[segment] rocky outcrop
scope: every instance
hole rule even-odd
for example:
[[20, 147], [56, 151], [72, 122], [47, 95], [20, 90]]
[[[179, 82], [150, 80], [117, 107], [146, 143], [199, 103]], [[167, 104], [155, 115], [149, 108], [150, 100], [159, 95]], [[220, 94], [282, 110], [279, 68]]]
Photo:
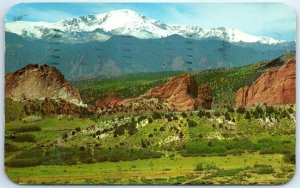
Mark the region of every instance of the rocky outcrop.
[[198, 90], [198, 97], [197, 95], [198, 103], [198, 107], [196, 108], [201, 109], [211, 109], [212, 101], [213, 97], [212, 99], [212, 91], [210, 87], [206, 85], [202, 87], [199, 87]]
[[295, 60], [291, 60], [278, 68], [272, 68], [268, 70], [263, 74], [250, 86], [246, 86], [241, 88], [237, 91], [236, 98], [236, 106], [251, 106], [257, 104], [275, 105], [280, 104], [294, 104], [296, 101], [296, 64]]
[[169, 81], [159, 86], [153, 88], [149, 90], [144, 94], [136, 98], [131, 98], [118, 101], [117, 96], [109, 96], [104, 100], [97, 100], [96, 106], [104, 108], [105, 106], [110, 108], [114, 107], [114, 110], [118, 109], [121, 105], [123, 110], [134, 111], [141, 109], [148, 109], [152, 110], [167, 109], [173, 111], [189, 111], [198, 109], [203, 108], [210, 109], [212, 101], [212, 92], [210, 88], [206, 86], [199, 88], [196, 81], [192, 75], [185, 74], [173, 78]]
[[55, 100], [63, 100], [78, 106], [83, 106], [79, 90], [74, 87], [65, 80], [64, 77], [58, 69], [51, 67], [47, 65], [39, 66], [36, 64], [30, 64], [25, 67], [15, 72], [7, 74], [5, 77], [5, 97], [8, 98], [19, 101], [30, 100], [43, 100], [47, 98]]
[[107, 106], [113, 106], [115, 105], [120, 101], [122, 100], [117, 96], [117, 94], [113, 92], [111, 93], [103, 100], [100, 99], [96, 100], [95, 105], [96, 107]]
[[167, 107], [169, 110], [176, 111], [184, 111], [195, 110], [198, 106], [197, 93], [198, 95], [198, 86], [193, 76], [191, 75], [183, 75], [172, 78], [168, 83], [167, 81], [167, 83], [157, 87], [153, 88], [148, 91], [143, 95], [139, 98], [154, 98], [165, 99], [164, 103]]

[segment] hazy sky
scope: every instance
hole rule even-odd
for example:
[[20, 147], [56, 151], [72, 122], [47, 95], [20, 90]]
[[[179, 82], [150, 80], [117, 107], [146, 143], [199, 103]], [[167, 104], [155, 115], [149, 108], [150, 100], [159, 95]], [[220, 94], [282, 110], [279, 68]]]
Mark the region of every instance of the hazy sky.
[[15, 6], [8, 11], [6, 18], [7, 23], [16, 20], [43, 21], [52, 22], [56, 22], [64, 19], [69, 18], [92, 14], [97, 14], [119, 9], [130, 9], [138, 12], [150, 18], [155, 19], [168, 24], [175, 24], [196, 25], [203, 28], [224, 27], [235, 28], [252, 35], [267, 36], [283, 40], [295, 40], [296, 34], [296, 15], [292, 8], [280, 3], [194, 3], [22, 3]]

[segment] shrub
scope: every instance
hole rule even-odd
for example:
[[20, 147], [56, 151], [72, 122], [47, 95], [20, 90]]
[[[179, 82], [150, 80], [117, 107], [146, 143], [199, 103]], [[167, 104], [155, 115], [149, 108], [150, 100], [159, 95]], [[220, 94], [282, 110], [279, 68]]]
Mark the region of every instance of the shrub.
[[245, 115], [246, 120], [247, 119], [251, 119], [251, 116], [249, 111], [247, 111]]
[[152, 118], [155, 120], [156, 119], [161, 119], [161, 114], [158, 112], [153, 112], [152, 114]]
[[79, 159], [81, 163], [89, 164], [91, 163], [95, 163], [96, 161], [92, 155], [91, 152], [91, 150], [87, 149], [86, 148], [83, 152], [82, 150], [79, 156]]
[[235, 112], [233, 108], [229, 106], [228, 105], [227, 110], [228, 112], [233, 113]]
[[181, 113], [181, 114], [183, 118], [187, 118], [187, 114], [184, 112]]
[[127, 125], [122, 125], [117, 127], [116, 127], [114, 131], [114, 137], [120, 136], [124, 134], [125, 132], [125, 126]]
[[37, 126], [20, 126], [22, 127], [18, 127], [10, 130], [17, 132], [21, 132], [19, 133], [24, 132], [28, 132], [41, 131], [42, 130], [41, 127]]
[[146, 148], [147, 146], [147, 145], [142, 138], [141, 144], [142, 148]]
[[231, 119], [230, 115], [227, 111], [225, 114], [225, 119], [230, 121]]
[[153, 121], [152, 117], [151, 119], [150, 117], [148, 120], [148, 123], [152, 123]]
[[77, 132], [81, 131], [81, 128], [80, 127], [76, 127], [75, 129]]
[[289, 113], [292, 114], [294, 113], [294, 110], [291, 106], [288, 110]]
[[275, 111], [274, 107], [272, 106], [266, 106], [266, 113], [270, 115], [274, 113]]
[[206, 163], [208, 164], [204, 163], [200, 162], [202, 163], [198, 163], [195, 168], [194, 171], [198, 171], [209, 170], [216, 169], [216, 165], [213, 163]]
[[122, 149], [114, 150], [102, 149], [100, 150], [95, 150], [94, 152], [94, 156], [97, 162], [112, 161], [130, 161], [140, 159], [160, 158], [163, 154], [158, 152], [152, 151], [148, 149]]
[[195, 171], [203, 171], [204, 169], [203, 165], [205, 164], [202, 163], [198, 163], [200, 164], [197, 164], [194, 170]]
[[217, 171], [214, 175], [213, 173], [213, 176], [218, 177], [234, 176], [240, 172], [244, 170], [240, 168], [236, 168], [236, 169], [221, 170]]
[[295, 154], [289, 153], [287, 155], [286, 153], [283, 157], [284, 162], [294, 164], [296, 164], [296, 158]]
[[147, 117], [146, 116], [142, 116], [138, 117], [138, 122], [145, 120], [143, 119], [147, 119]]
[[5, 148], [4, 146], [5, 152], [5, 153], [10, 152], [16, 151], [19, 150], [18, 146], [14, 144], [5, 142]]
[[253, 168], [254, 168], [254, 172], [258, 174], [269, 174], [273, 173], [274, 170], [272, 166], [270, 165], [263, 165], [255, 164]]
[[132, 122], [127, 125], [127, 129], [129, 134], [132, 135], [136, 133], [137, 133], [138, 129], [136, 127], [136, 123], [134, 122]]
[[64, 139], [68, 138], [68, 134], [66, 133], [64, 133], [62, 137]]
[[40, 165], [44, 160], [43, 159], [43, 150], [41, 149], [26, 149], [28, 150], [24, 150], [19, 154], [18, 154], [6, 162], [6, 165], [12, 167], [27, 167]]
[[30, 134], [20, 134], [22, 135], [17, 135], [14, 139], [14, 141], [19, 142], [35, 142], [36, 140], [35, 141], [35, 136]]
[[82, 145], [79, 149], [80, 151], [84, 151], [85, 149], [84, 145], [83, 147]]
[[218, 117], [222, 115], [221, 114], [219, 111], [215, 111], [214, 114], [214, 116]]
[[201, 110], [200, 109], [198, 113], [198, 117], [202, 118], [201, 117], [205, 116], [205, 111]]
[[198, 124], [194, 121], [189, 119], [186, 121], [188, 122], [188, 126], [191, 127], [196, 127], [197, 125]]
[[71, 165], [80, 162], [79, 156], [85, 151], [81, 151], [76, 147], [56, 147], [54, 148], [50, 148], [47, 150], [47, 154], [45, 157], [45, 161], [44, 159], [43, 164], [48, 165], [53, 165], [51, 164], [60, 165]]
[[25, 115], [23, 111], [23, 106], [20, 102], [14, 101], [11, 99], [5, 99], [5, 111], [4, 109], [5, 115], [5, 119], [7, 122], [12, 121], [18, 119], [22, 119], [24, 116]]
[[208, 112], [206, 112], [205, 115], [207, 118], [211, 118], [211, 114]]
[[16, 158], [9, 160], [6, 164], [7, 166], [12, 167], [30, 167], [37, 166], [41, 164], [41, 160], [33, 158], [34, 159], [17, 159]]
[[182, 139], [184, 136], [183, 132], [180, 132], [179, 134], [179, 138]]
[[242, 106], [240, 106], [239, 108], [238, 106], [237, 112], [240, 114], [244, 114], [246, 110], [246, 108]]

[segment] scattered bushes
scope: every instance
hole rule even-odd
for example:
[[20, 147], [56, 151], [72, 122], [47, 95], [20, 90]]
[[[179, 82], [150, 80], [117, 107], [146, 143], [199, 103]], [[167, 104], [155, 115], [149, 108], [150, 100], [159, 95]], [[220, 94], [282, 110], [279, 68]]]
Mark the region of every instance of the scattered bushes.
[[16, 151], [19, 150], [18, 146], [14, 144], [7, 142], [5, 142], [5, 148], [4, 146], [5, 152], [5, 153], [10, 152]]
[[19, 142], [35, 142], [36, 140], [35, 141], [35, 136], [30, 134], [19, 134], [21, 135], [17, 135], [14, 139], [14, 141]]
[[198, 163], [195, 168], [194, 171], [201, 171], [208, 170], [217, 169], [216, 165], [213, 163], [204, 163], [200, 162], [202, 163]]
[[29, 132], [40, 131], [42, 130], [41, 127], [37, 126], [22, 126], [18, 127], [10, 130], [21, 133], [24, 132]]
[[227, 153], [234, 153], [238, 151], [240, 152], [244, 152], [246, 150], [253, 150], [254, 147], [252, 143], [249, 139], [243, 138], [245, 139], [236, 139], [223, 141], [215, 139], [213, 140], [198, 140], [192, 141], [186, 144], [185, 150], [183, 151], [182, 155], [187, 156], [194, 156], [219, 155], [224, 155]]
[[6, 163], [7, 166], [12, 167], [30, 167], [37, 166], [41, 164], [41, 160], [39, 159], [34, 158], [32, 159], [29, 158], [25, 159], [19, 159], [13, 158], [15, 159], [12, 159], [7, 162]]
[[14, 101], [11, 99], [7, 99], [6, 97], [5, 102], [5, 111], [4, 109], [5, 115], [5, 121], [9, 122], [17, 119], [22, 119], [24, 116], [25, 115], [23, 111], [23, 106], [20, 102]]
[[19, 154], [15, 156], [6, 162], [5, 165], [9, 166], [10, 167], [27, 167], [36, 166], [41, 164], [43, 160], [43, 150], [41, 149], [28, 149], [30, 150], [25, 150], [23, 151]]
[[240, 172], [244, 170], [245, 169], [239, 168], [235, 168], [235, 169], [219, 170], [214, 174], [211, 176], [218, 177], [223, 177], [230, 176], [234, 176]]
[[112, 161], [110, 162], [125, 161], [130, 161], [140, 159], [160, 158], [163, 154], [158, 152], [152, 151], [148, 149], [122, 149], [114, 150], [102, 149], [100, 150], [95, 150], [94, 153], [94, 157], [97, 162]]

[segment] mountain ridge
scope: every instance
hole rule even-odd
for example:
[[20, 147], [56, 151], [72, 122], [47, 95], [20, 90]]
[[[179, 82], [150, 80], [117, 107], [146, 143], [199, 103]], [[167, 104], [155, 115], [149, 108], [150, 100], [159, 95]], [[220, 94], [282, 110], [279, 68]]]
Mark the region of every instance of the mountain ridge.
[[207, 29], [202, 28], [198, 26], [193, 26], [173, 24], [166, 24], [154, 19], [150, 19], [134, 11], [127, 9], [120, 9], [100, 14], [77, 17], [77, 18], [66, 19], [62, 21], [53, 23], [43, 22], [39, 22], [19, 21], [7, 23], [5, 25], [5, 31], [14, 33], [26, 37], [40, 39], [48, 39], [59, 33], [62, 37], [64, 42], [74, 43], [92, 41], [107, 41], [111, 36], [120, 35], [133, 36], [140, 39], [147, 39], [164, 38], [172, 35], [177, 34], [186, 38], [198, 40], [209, 38], [216, 38], [230, 42], [240, 42], [268, 44], [270, 45], [288, 42], [286, 41], [276, 40], [270, 37], [266, 37], [250, 35], [236, 29], [222, 27]]

